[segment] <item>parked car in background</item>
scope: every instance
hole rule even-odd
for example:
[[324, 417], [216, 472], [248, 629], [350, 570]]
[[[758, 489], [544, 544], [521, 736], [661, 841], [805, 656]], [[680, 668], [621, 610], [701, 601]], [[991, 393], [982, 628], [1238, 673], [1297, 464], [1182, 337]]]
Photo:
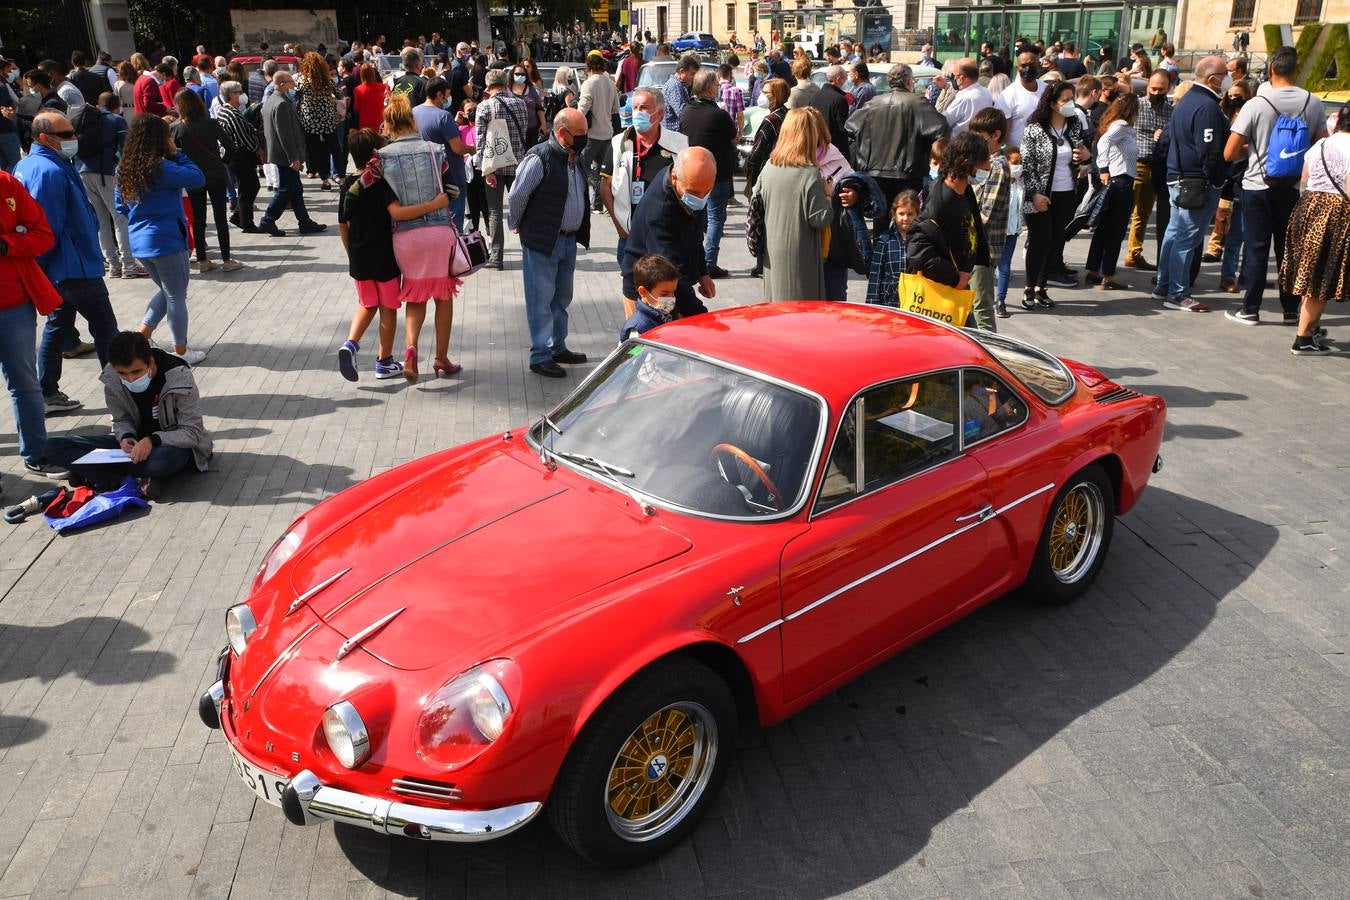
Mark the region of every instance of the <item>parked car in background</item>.
[[471, 842], [505, 837], [544, 813], [565, 843], [593, 862], [616, 867], [650, 861], [679, 843], [716, 801], [736, 749], [738, 722], [776, 723], [1014, 587], [1036, 603], [1065, 604], [1088, 590], [1109, 553], [1115, 517], [1133, 507], [1160, 464], [1164, 401], [1119, 385], [1097, 370], [993, 332], [968, 331], [883, 306], [801, 301], [724, 309], [666, 324], [616, 348], [573, 393], [537, 421], [408, 462], [337, 494], [302, 514], [267, 552], [245, 600], [228, 609], [216, 680], [198, 702], [203, 722], [223, 732], [233, 769], [250, 791], [299, 827], [332, 821], [411, 839]]
[[707, 53], [719, 50], [718, 42], [712, 34], [704, 32], [688, 32], [671, 41], [670, 44], [673, 50], [680, 53], [691, 51]]
[[[639, 70], [637, 86], [642, 87], [646, 86], [659, 88], [663, 86], [670, 77], [676, 71], [677, 60], [661, 60], [644, 63]], [[716, 71], [720, 65], [714, 61], [705, 60], [700, 63], [702, 68], [709, 69]]]
[[[242, 65], [248, 75], [261, 68], [265, 58], [259, 55], [241, 55], [233, 58], [232, 62], [237, 62]], [[278, 69], [294, 73], [298, 71], [299, 58], [290, 55], [270, 56], [278, 65]]]

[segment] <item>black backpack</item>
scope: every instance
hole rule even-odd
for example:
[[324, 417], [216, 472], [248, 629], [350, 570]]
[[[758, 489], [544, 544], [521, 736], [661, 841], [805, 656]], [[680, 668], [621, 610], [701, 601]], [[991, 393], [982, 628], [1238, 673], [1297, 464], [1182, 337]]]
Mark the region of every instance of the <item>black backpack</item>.
[[78, 142], [77, 156], [86, 159], [99, 156], [111, 141], [108, 139], [107, 130], [104, 126], [104, 111], [86, 103], [80, 110], [74, 111], [70, 117]]

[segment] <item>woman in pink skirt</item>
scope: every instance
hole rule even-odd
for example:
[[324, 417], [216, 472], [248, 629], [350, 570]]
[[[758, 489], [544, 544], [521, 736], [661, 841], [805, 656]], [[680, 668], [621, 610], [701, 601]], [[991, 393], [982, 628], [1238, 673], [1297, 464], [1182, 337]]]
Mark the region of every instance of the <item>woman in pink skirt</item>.
[[[437, 377], [452, 376], [463, 368], [447, 358], [453, 320], [453, 301], [462, 280], [449, 275], [450, 260], [455, 234], [447, 209], [440, 209], [413, 220], [396, 224], [392, 246], [402, 274], [400, 299], [405, 305], [406, 345], [403, 376], [412, 384], [418, 381], [418, 342], [425, 319], [427, 300], [435, 302], [435, 356], [432, 367]], [[378, 151], [384, 178], [404, 207], [424, 203], [446, 190], [441, 178], [447, 167], [444, 145], [421, 140], [408, 100], [401, 94], [393, 93], [383, 113], [383, 133], [389, 142]]]

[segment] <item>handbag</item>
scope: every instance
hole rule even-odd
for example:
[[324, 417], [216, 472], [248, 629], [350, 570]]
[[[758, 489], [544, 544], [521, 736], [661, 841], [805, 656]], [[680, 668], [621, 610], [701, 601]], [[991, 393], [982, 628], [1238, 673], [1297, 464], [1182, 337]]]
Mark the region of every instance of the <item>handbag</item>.
[[1105, 207], [1110, 188], [1093, 179], [1078, 206], [1073, 217], [1065, 231], [1065, 240], [1070, 240], [1084, 229], [1093, 230], [1097, 226]]
[[454, 235], [450, 249], [449, 272], [452, 277], [464, 278], [485, 266], [491, 257], [487, 241], [482, 232], [461, 233], [451, 220], [450, 226]]
[[1175, 202], [1179, 208], [1190, 210], [1200, 209], [1205, 205], [1210, 185], [1206, 178], [1181, 178], [1177, 184], [1178, 190]]
[[758, 260], [762, 259], [765, 252], [766, 232], [764, 218], [765, 214], [763, 197], [758, 191], [754, 191], [751, 195], [746, 223], [746, 238], [747, 248], [751, 256]]
[[898, 288], [899, 309], [959, 327], [964, 326], [973, 308], [974, 302], [974, 291], [967, 289], [960, 289], [938, 283], [918, 273], [903, 273], [900, 278]]
[[[518, 161], [514, 154], [510, 138], [509, 126], [504, 118], [494, 115], [485, 130], [481, 170], [485, 176], [500, 169], [518, 165]], [[508, 107], [500, 107], [508, 111]]]

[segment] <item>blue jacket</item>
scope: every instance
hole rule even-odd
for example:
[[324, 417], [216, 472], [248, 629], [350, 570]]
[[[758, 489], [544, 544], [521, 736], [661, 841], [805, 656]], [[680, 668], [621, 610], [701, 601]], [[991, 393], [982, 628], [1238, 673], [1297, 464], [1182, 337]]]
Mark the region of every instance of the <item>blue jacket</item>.
[[122, 197], [119, 189], [115, 189], [115, 201], [118, 212], [127, 217], [132, 254], [138, 259], [153, 258], [187, 251], [187, 225], [182, 203], [182, 190], [200, 188], [206, 184], [202, 171], [181, 151], [170, 157], [164, 158], [153, 186], [146, 195], [129, 204]]
[[1167, 181], [1174, 182], [1181, 178], [1205, 178], [1215, 187], [1222, 185], [1227, 177], [1227, 167], [1223, 153], [1230, 131], [1229, 122], [1220, 109], [1218, 98], [1211, 90], [1195, 84], [1177, 105], [1168, 126]]
[[87, 197], [84, 186], [74, 164], [63, 159], [49, 148], [34, 142], [30, 154], [18, 163], [14, 174], [42, 208], [55, 236], [53, 248], [38, 258], [38, 262], [51, 282], [57, 284], [69, 279], [102, 278], [104, 271], [97, 216]]
[[641, 335], [661, 324], [670, 321], [670, 317], [654, 307], [650, 306], [639, 299], [634, 314], [624, 322], [619, 331], [619, 341], [623, 342], [633, 335]]

